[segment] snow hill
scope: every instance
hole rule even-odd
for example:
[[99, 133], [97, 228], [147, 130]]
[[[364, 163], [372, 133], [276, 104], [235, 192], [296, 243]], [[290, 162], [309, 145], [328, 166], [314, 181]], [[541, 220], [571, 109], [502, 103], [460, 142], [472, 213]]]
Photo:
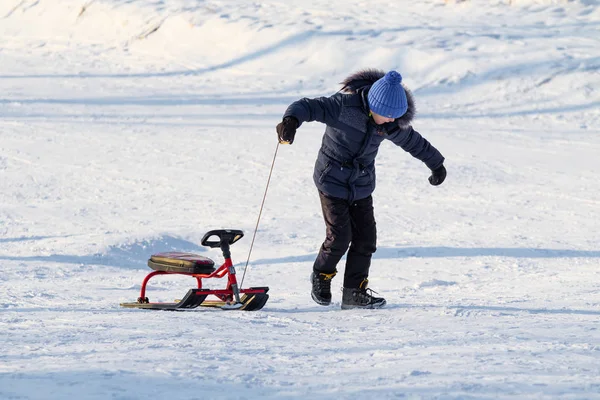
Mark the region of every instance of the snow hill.
[[[0, 0], [0, 399], [351, 399], [367, 396], [379, 399], [600, 399], [600, 185], [598, 181], [600, 136], [600, 0], [385, 1], [175, 0]], [[136, 300], [150, 254], [164, 250], [190, 251], [222, 261], [219, 252], [199, 245], [206, 230], [220, 228], [243, 229], [247, 236], [231, 248], [239, 274], [243, 273], [276, 146], [275, 128], [288, 104], [298, 98], [333, 95], [347, 75], [366, 67], [399, 70], [416, 98], [418, 113], [413, 126], [444, 154], [449, 177], [440, 188], [428, 185], [428, 168], [389, 142], [382, 146], [377, 160], [378, 184], [374, 197], [379, 239], [371, 270], [370, 286], [389, 301], [385, 310], [340, 311], [342, 263], [334, 283], [334, 305], [322, 308], [311, 301], [308, 277], [325, 231], [312, 173], [324, 126], [317, 123], [302, 125], [293, 146], [280, 146], [243, 286], [270, 286], [271, 299], [259, 312], [226, 312], [206, 309], [176, 313], [121, 309], [118, 303]], [[148, 290], [152, 300], [170, 301], [184, 294], [194, 280], [178, 276], [153, 279]]]

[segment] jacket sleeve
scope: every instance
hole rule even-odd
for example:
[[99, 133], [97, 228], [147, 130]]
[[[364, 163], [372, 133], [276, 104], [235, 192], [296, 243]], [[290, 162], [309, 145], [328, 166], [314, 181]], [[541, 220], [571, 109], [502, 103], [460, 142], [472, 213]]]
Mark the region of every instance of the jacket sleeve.
[[433, 170], [439, 167], [443, 164], [445, 159], [440, 152], [416, 131], [410, 126], [405, 127], [393, 130], [388, 136], [388, 139], [416, 158], [425, 163], [429, 169]]
[[338, 120], [342, 106], [342, 100], [340, 96], [336, 95], [329, 97], [322, 97], [313, 99], [303, 98], [291, 104], [287, 109], [284, 115], [284, 118], [290, 116], [294, 117], [298, 120], [300, 125], [304, 122], [318, 121], [330, 125], [335, 124]]

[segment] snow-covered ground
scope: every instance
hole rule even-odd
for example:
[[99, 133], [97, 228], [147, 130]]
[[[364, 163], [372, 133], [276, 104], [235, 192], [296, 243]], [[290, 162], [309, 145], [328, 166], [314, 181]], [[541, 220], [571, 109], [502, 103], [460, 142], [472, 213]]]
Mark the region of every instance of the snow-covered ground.
[[[0, 0], [0, 399], [353, 399], [357, 397], [463, 399], [598, 399], [600, 394], [600, 4], [598, 0], [554, 0], [470, 1], [447, 5], [441, 0], [407, 1], [143, 0]], [[322, 308], [310, 300], [308, 276], [325, 231], [311, 174], [324, 127], [317, 123], [303, 125], [293, 146], [280, 146], [244, 286], [270, 286], [271, 299], [259, 312], [226, 312], [206, 309], [177, 313], [121, 309], [118, 303], [136, 300], [150, 254], [165, 250], [194, 251], [222, 262], [220, 253], [199, 245], [204, 232], [217, 228], [242, 228], [247, 236], [232, 247], [234, 261], [242, 274], [277, 143], [274, 128], [290, 101], [336, 93], [346, 75], [366, 67], [399, 70], [416, 97], [418, 114], [414, 124], [447, 158], [448, 178], [440, 188], [428, 185], [428, 168], [390, 143], [384, 144], [377, 159], [378, 187], [374, 195], [379, 241], [371, 272], [371, 287], [389, 300], [386, 309], [340, 311], [341, 274], [334, 281], [334, 305]], [[152, 300], [172, 301], [194, 285], [190, 278], [176, 276], [153, 279], [148, 290]]]

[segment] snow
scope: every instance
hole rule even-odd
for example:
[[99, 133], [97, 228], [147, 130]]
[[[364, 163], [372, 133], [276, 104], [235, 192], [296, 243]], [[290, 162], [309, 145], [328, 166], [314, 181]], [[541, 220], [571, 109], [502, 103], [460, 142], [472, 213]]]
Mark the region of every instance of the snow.
[[[600, 142], [600, 2], [596, 0], [433, 1], [407, 2], [370, 1], [182, 0], [1, 0], [0, 7], [0, 399], [293, 399], [400, 398], [453, 399], [600, 399], [600, 185], [598, 181]], [[271, 298], [263, 310], [255, 312], [194, 311], [174, 313], [124, 309], [118, 303], [136, 301], [150, 254], [170, 250], [195, 252], [222, 262], [220, 252], [199, 245], [205, 231], [220, 228], [242, 229], [247, 236], [232, 247], [233, 259], [242, 275], [277, 143], [274, 128], [289, 103], [299, 98], [334, 94], [345, 76], [364, 67], [399, 70], [416, 97], [418, 114], [413, 126], [445, 154], [448, 178], [440, 188], [428, 185], [428, 168], [391, 144], [383, 145], [377, 160], [378, 186], [374, 196], [379, 242], [371, 270], [370, 286], [389, 301], [386, 309], [340, 311], [342, 262], [334, 282], [334, 305], [322, 308], [311, 301], [308, 277], [325, 231], [311, 174], [324, 127], [317, 123], [302, 125], [293, 146], [280, 146], [244, 286], [270, 286]], [[174, 276], [152, 279], [147, 291], [152, 300], [173, 301], [193, 286], [190, 277]]]

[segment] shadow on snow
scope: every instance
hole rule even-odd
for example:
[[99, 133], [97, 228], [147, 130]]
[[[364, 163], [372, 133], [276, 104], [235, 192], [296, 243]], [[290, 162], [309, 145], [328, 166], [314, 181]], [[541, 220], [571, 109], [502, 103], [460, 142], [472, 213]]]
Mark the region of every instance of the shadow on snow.
[[[198, 253], [207, 251], [205, 248], [189, 241], [171, 236], [166, 235], [157, 238], [140, 240], [129, 243], [119, 244], [110, 246], [105, 252], [89, 255], [68, 255], [54, 254], [46, 256], [14, 256], [0, 255], [0, 260], [28, 262], [39, 262], [92, 265], [100, 265], [127, 268], [140, 268], [147, 267], [147, 261], [152, 254], [160, 252], [171, 251], [182, 251]], [[6, 239], [1, 239], [0, 242], [39, 240], [49, 238], [41, 236], [37, 237]]]
[[[498, 257], [521, 258], [600, 258], [600, 251], [571, 250], [565, 249], [521, 248], [460, 248], [439, 246], [441, 247], [419, 247], [379, 248], [373, 256], [374, 259], [397, 259], [414, 257], [419, 258], [473, 257]], [[251, 264], [276, 264], [296, 262], [312, 262], [316, 258], [316, 254], [308, 254], [306, 255], [254, 260]]]
[[[44, 262], [78, 264], [101, 265], [120, 267], [144, 267], [151, 254], [168, 251], [206, 252], [206, 248], [183, 239], [170, 236], [162, 236], [157, 238], [110, 246], [105, 252], [89, 255], [68, 255], [54, 254], [46, 256], [14, 256], [0, 255], [0, 260]], [[520, 258], [600, 258], [600, 251], [594, 251], [559, 249], [525, 248], [460, 248], [439, 246], [441, 247], [421, 247], [379, 248], [372, 258], [377, 259], [432, 258], [463, 257], [497, 257]], [[305, 254], [305, 255], [263, 259], [251, 261], [250, 265], [259, 265], [310, 262], [314, 261], [316, 254]], [[35, 237], [3, 238], [0, 242], [9, 242], [35, 240], [41, 240], [49, 237]]]

